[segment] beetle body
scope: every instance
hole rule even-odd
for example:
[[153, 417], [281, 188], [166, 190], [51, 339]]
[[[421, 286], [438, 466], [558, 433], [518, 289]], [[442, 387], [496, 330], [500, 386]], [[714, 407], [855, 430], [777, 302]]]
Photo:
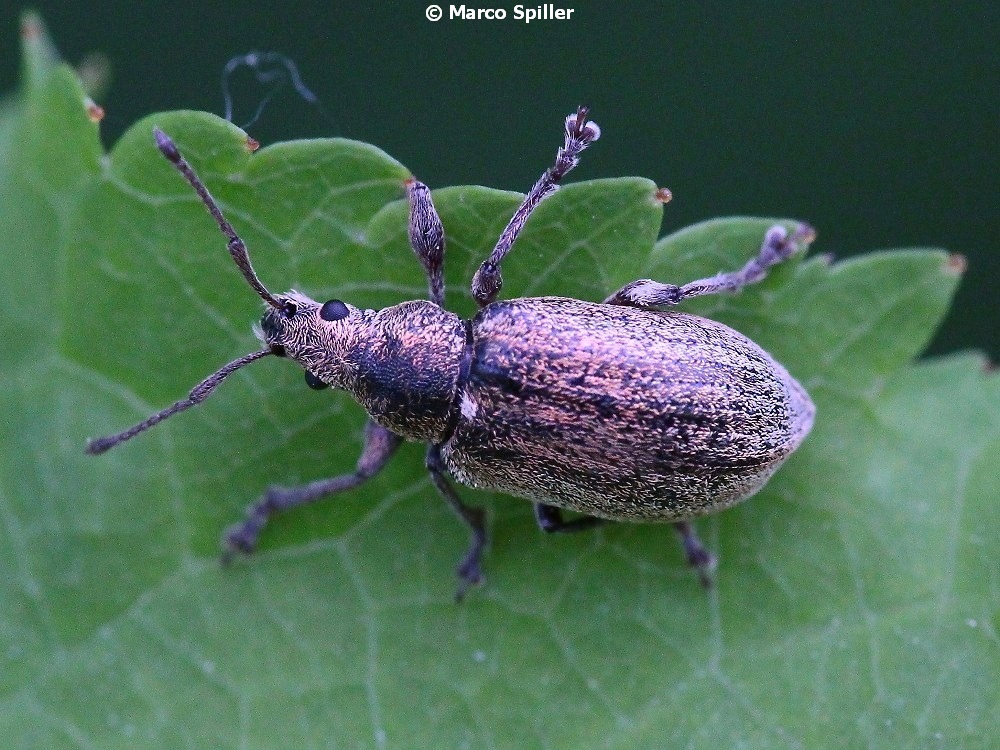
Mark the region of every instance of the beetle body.
[[264, 343], [283, 352], [325, 383], [349, 391], [376, 422], [407, 439], [440, 444], [445, 466], [457, 480], [472, 487], [487, 488], [611, 520], [678, 521], [720, 510], [756, 493], [811, 429], [815, 407], [802, 387], [756, 343], [721, 323], [689, 314], [591, 303], [556, 296], [492, 302], [468, 322], [430, 302], [412, 301], [374, 312], [343, 305], [346, 317], [324, 321], [319, 303], [295, 294], [296, 314], [290, 318], [269, 310], [262, 321]]
[[812, 425], [814, 408], [803, 388], [759, 346], [725, 325], [694, 315], [548, 297], [492, 303], [472, 320], [473, 356], [467, 380], [461, 385], [457, 426], [441, 450], [450, 472], [465, 484], [493, 489], [606, 519], [625, 521], [678, 521], [720, 510], [752, 495], [796, 448]]
[[[557, 296], [496, 301], [502, 285], [501, 264], [534, 209], [552, 192], [601, 132], [582, 107], [565, 119], [564, 142], [553, 163], [532, 187], [472, 280], [471, 293], [481, 310], [468, 321], [444, 309], [444, 229], [427, 187], [413, 178], [406, 179], [409, 242], [428, 277], [429, 300], [408, 301], [376, 312], [333, 299], [321, 304], [300, 293], [272, 294], [254, 274], [246, 247], [204, 185], [167, 135], [155, 129], [156, 146], [189, 182], [228, 240], [228, 249], [247, 282], [268, 306], [257, 333], [265, 347], [224, 365], [181, 400], [120, 433], [89, 441], [88, 452], [100, 454], [205, 399], [231, 373], [266, 355], [286, 356], [301, 365], [311, 388], [332, 386], [349, 392], [369, 412], [364, 447], [353, 472], [290, 488], [271, 486], [248, 510], [246, 519], [226, 530], [224, 558], [252, 550], [271, 515], [358, 486], [385, 466], [403, 439], [428, 443], [426, 465], [437, 491], [468, 527], [473, 542], [458, 568], [460, 597], [469, 586], [482, 580], [480, 563], [487, 541], [484, 510], [464, 503], [446, 476], [468, 485], [502, 491], [532, 501], [540, 528], [549, 532], [588, 529], [606, 520], [671, 522], [681, 535], [686, 555], [707, 585], [714, 562], [687, 520], [723, 509], [754, 494], [802, 441], [813, 425], [814, 407], [804, 389], [758, 345], [723, 324], [693, 315], [661, 310], [691, 297], [736, 290], [764, 279], [770, 267], [786, 259], [814, 238], [810, 226], [801, 223], [791, 233], [779, 224], [767, 231], [757, 255], [741, 269], [677, 286], [643, 278], [629, 283], [599, 304]], [[584, 516], [564, 522], [559, 509], [579, 510]], [[660, 188], [653, 198], [666, 202], [670, 192]]]

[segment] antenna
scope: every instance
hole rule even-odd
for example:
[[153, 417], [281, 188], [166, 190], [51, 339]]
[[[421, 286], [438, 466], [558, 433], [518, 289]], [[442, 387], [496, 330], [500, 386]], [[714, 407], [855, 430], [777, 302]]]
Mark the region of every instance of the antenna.
[[154, 128], [154, 135], [158, 149], [177, 169], [182, 174], [198, 195], [218, 225], [223, 234], [228, 238], [228, 250], [242, 273], [256, 293], [268, 304], [280, 311], [290, 314], [289, 305], [279, 302], [263, 285], [253, 270], [245, 244], [228, 221], [202, 181], [181, 154], [171, 139], [160, 128]]
[[[228, 240], [228, 250], [242, 273], [251, 286], [264, 301], [287, 316], [294, 314], [295, 306], [293, 302], [280, 303], [261, 283], [253, 270], [245, 244], [228, 221], [204, 184], [181, 154], [171, 139], [157, 127], [153, 130], [158, 149], [174, 165], [196, 192]], [[92, 455], [101, 454], [147, 430], [170, 417], [202, 402], [233, 372], [267, 355], [281, 355], [280, 347], [272, 347], [265, 350], [250, 353], [228, 363], [202, 381], [191, 390], [187, 398], [180, 400], [122, 432], [88, 441], [86, 452]]]
[[87, 441], [86, 453], [93, 455], [101, 454], [147, 430], [171, 416], [198, 404], [210, 395], [219, 384], [231, 374], [237, 370], [265, 356], [275, 353], [269, 349], [247, 354], [225, 365], [202, 381], [191, 390], [189, 396], [158, 412], [139, 423], [119, 433]]

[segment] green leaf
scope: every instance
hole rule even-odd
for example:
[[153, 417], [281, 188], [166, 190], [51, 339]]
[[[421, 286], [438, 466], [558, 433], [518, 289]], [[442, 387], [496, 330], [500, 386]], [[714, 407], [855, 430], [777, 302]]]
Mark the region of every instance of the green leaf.
[[[339, 139], [278, 144], [251, 155], [242, 132], [210, 115], [177, 111], [142, 120], [106, 155], [71, 70], [40, 64], [39, 38], [24, 93], [0, 112], [0, 291], [8, 302], [1, 320], [5, 448], [0, 458], [0, 734], [9, 747], [368, 747], [990, 747], [1000, 706], [1000, 508], [1000, 383], [973, 354], [912, 364], [946, 309], [957, 281], [954, 261], [940, 251], [883, 252], [832, 265], [821, 257], [787, 263], [754, 289], [689, 305], [746, 332], [775, 354], [811, 390], [818, 407], [817, 427], [801, 449], [755, 499], [698, 524], [720, 561], [716, 589], [702, 591], [665, 526], [623, 525], [561, 538], [542, 538], [524, 501], [461, 489], [463, 496], [488, 508], [494, 540], [486, 558], [488, 584], [455, 606], [453, 570], [468, 540], [427, 479], [420, 446], [408, 445], [384, 472], [352, 493], [278, 518], [266, 531], [259, 555], [224, 570], [217, 563], [219, 533], [270, 483], [300, 483], [351, 469], [359, 451], [364, 413], [343, 394], [310, 392], [291, 363], [268, 359], [233, 376], [208, 402], [100, 458], [84, 456], [85, 438], [123, 428], [187, 393], [203, 375], [257, 346], [251, 328], [261, 305], [235, 269], [212, 219], [152, 144], [153, 123], [173, 136], [246, 240], [264, 284], [376, 307], [425, 295], [425, 281], [405, 239], [404, 167], [374, 147]], [[770, 219], [710, 221], [656, 241], [662, 212], [652, 182], [632, 178], [571, 183], [540, 207], [505, 266], [505, 295], [559, 294], [597, 300], [634, 277], [679, 282], [738, 267], [752, 256]], [[448, 232], [448, 305], [468, 315], [471, 272], [489, 250], [521, 196], [480, 187], [451, 187], [433, 193]]]

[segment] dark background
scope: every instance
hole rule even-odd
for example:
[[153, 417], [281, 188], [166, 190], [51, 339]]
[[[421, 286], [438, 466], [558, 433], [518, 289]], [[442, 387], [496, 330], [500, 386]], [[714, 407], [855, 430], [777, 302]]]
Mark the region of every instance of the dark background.
[[[104, 51], [114, 69], [109, 89], [98, 98], [108, 111], [102, 127], [108, 145], [134, 120], [155, 110], [189, 108], [223, 112], [220, 74], [229, 57], [252, 50], [281, 50], [297, 62], [303, 78], [322, 102], [322, 111], [286, 94], [277, 96], [250, 133], [262, 141], [336, 134], [373, 142], [397, 158], [433, 187], [470, 182], [526, 192], [559, 144], [561, 119], [579, 103], [588, 103], [605, 134], [573, 179], [640, 174], [671, 188], [676, 199], [666, 209], [665, 231], [718, 215], [753, 214], [808, 219], [820, 229], [816, 249], [842, 256], [877, 248], [939, 246], [967, 255], [970, 264], [953, 312], [932, 346], [936, 353], [974, 346], [1000, 356], [1000, 301], [993, 283], [1000, 271], [1000, 223], [997, 202], [1000, 142], [1000, 14], [994, 1], [963, 4], [888, 2], [879, 4], [735, 3], [563, 3], [576, 9], [571, 20], [524, 23], [512, 19], [514, 4], [491, 2], [477, 7], [505, 7], [507, 21], [451, 21], [427, 22], [424, 2], [381, 3], [375, 7], [302, 2], [233, 4], [205, 9], [202, 3], [35, 2], [65, 58], [77, 64], [88, 51]], [[19, 7], [6, 4], [0, 14], [0, 91], [16, 86]], [[249, 119], [264, 93], [246, 74], [233, 82], [238, 125]]]

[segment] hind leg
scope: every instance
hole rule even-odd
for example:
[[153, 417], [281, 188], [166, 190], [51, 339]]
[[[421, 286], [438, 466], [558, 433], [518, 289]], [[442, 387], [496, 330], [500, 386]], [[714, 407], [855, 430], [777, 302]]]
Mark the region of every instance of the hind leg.
[[607, 523], [607, 519], [590, 516], [585, 516], [568, 521], [563, 520], [561, 508], [540, 503], [534, 503], [534, 510], [537, 524], [541, 530], [547, 533], [564, 533], [588, 530]]
[[808, 224], [801, 224], [790, 234], [780, 225], [772, 226], [767, 232], [757, 256], [752, 259], [739, 271], [719, 274], [713, 277], [698, 280], [679, 286], [643, 279], [631, 282], [604, 300], [605, 304], [629, 305], [643, 308], [677, 304], [686, 299], [729, 291], [736, 291], [746, 286], [757, 283], [765, 278], [769, 269], [794, 255], [801, 247], [806, 246], [815, 238], [815, 231]]
[[705, 588], [712, 588], [712, 574], [715, 569], [717, 562], [713, 554], [703, 545], [691, 523], [686, 521], [682, 521], [671, 524], [680, 536], [688, 564], [696, 569], [700, 581]]

